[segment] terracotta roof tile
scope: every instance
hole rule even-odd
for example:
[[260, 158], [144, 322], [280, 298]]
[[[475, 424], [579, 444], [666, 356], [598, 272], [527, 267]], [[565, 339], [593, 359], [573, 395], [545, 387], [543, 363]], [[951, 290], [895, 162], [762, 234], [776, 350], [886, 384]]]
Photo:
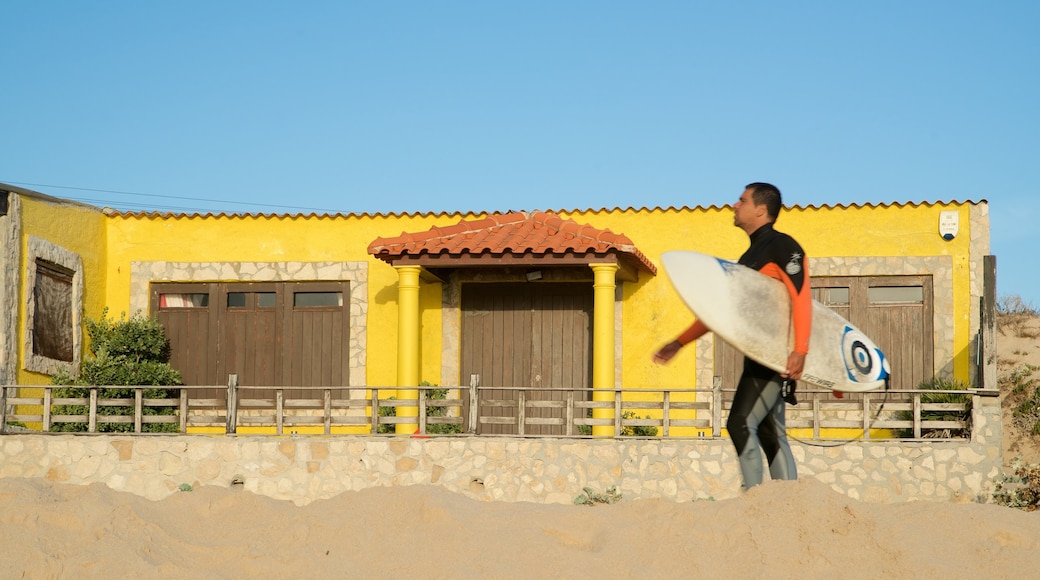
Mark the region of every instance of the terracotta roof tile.
[[[260, 212], [200, 212], [137, 210], [122, 210], [105, 207], [101, 210], [107, 215], [128, 218], [217, 218], [237, 219], [260, 218], [325, 218], [364, 217], [443, 217], [481, 214], [485, 212], [477, 211], [439, 211], [387, 212], [292, 213]], [[964, 204], [977, 205], [990, 203], [986, 198], [975, 200], [902, 201], [882, 202], [862, 202], [798, 205], [785, 206], [785, 210], [808, 209], [883, 208], [892, 207], [913, 207], [949, 204]], [[712, 204], [707, 206], [636, 206], [605, 208], [579, 208], [548, 210], [561, 213], [654, 212], [664, 212], [710, 210], [724, 210], [733, 207], [725, 204], [721, 205]]]
[[396, 237], [375, 239], [368, 247], [369, 253], [386, 261], [405, 255], [472, 254], [502, 254], [507, 253], [539, 255], [570, 252], [575, 254], [616, 252], [629, 256], [650, 273], [656, 273], [656, 268], [627, 236], [561, 218], [557, 215], [539, 211], [489, 215], [483, 219], [463, 220], [452, 226], [435, 226], [424, 232], [404, 232]]

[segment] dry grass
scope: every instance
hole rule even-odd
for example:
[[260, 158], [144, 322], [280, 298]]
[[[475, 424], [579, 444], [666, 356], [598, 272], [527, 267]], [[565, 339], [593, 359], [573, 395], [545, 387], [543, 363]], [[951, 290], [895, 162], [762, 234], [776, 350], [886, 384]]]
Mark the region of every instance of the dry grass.
[[999, 297], [996, 304], [997, 314], [997, 329], [1002, 335], [1020, 338], [1037, 339], [1040, 335], [1040, 327], [1035, 323], [1040, 316], [1040, 311], [1030, 303], [1024, 301], [1017, 295]]

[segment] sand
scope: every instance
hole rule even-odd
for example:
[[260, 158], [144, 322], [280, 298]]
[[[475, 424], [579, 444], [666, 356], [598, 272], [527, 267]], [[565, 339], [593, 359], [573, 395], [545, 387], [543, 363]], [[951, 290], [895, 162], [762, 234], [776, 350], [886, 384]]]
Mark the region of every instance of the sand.
[[[613, 578], [631, 576], [690, 578], [979, 578], [1029, 577], [1040, 570], [1040, 512], [1025, 512], [1001, 506], [923, 501], [894, 504], [871, 504], [853, 500], [808, 477], [796, 482], [768, 482], [735, 499], [682, 503], [659, 500], [622, 501], [613, 505], [580, 506], [482, 502], [432, 486], [385, 488], [346, 493], [302, 507], [232, 488], [202, 488], [153, 501], [98, 485], [74, 486], [33, 479], [0, 479], [0, 578], [245, 578], [249, 577], [320, 578]], [[1029, 328], [998, 336], [1002, 373], [1024, 364], [1040, 366], [1040, 343]], [[1005, 421], [1005, 462], [1040, 463], [1039, 441]], [[1040, 334], [1040, 319], [1031, 322]]]
[[718, 577], [755, 578], [940, 578], [1017, 577], [1040, 570], [1040, 515], [994, 505], [937, 503], [869, 504], [855, 501], [807, 478], [797, 482], [770, 482], [737, 499], [679, 504], [664, 500], [623, 501], [615, 505], [579, 506], [481, 502], [434, 487], [416, 486], [351, 492], [303, 506], [224, 488], [203, 488], [155, 502], [97, 485], [76, 487], [35, 480], [0, 480], [0, 563], [6, 577], [49, 578], [241, 578], [245, 577], [458, 578]]

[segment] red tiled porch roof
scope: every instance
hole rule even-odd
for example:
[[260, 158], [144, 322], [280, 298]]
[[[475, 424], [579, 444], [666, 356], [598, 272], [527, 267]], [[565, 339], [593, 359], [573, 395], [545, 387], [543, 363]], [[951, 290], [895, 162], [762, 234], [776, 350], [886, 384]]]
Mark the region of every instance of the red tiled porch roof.
[[589, 256], [613, 254], [652, 274], [656, 274], [656, 267], [633, 243], [627, 236], [570, 220], [565, 220], [554, 214], [537, 211], [493, 215], [477, 220], [464, 220], [455, 225], [443, 227], [435, 226], [424, 232], [410, 233], [404, 232], [399, 236], [388, 238], [378, 238], [369, 245], [368, 252], [381, 260], [391, 263], [405, 256], [483, 256], [494, 257], [523, 255], [530, 256], [563, 255]]

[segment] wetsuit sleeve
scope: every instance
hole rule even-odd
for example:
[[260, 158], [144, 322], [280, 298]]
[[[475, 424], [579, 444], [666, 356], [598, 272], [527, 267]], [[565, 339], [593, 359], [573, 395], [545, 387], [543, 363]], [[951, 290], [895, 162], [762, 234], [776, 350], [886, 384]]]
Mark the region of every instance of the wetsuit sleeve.
[[684, 346], [706, 334], [709, 330], [707, 326], [699, 320], [698, 320], [692, 325], [677, 338], [677, 341]]
[[[790, 261], [787, 269], [796, 271], [790, 275], [776, 264], [771, 262], [761, 269], [761, 273], [779, 280], [784, 284], [790, 295], [792, 303], [792, 322], [794, 329], [794, 353], [807, 354], [809, 350], [809, 338], [811, 333], [812, 311], [811, 285], [808, 283], [809, 277], [807, 266], [807, 261], [802, 254]], [[797, 269], [789, 266], [798, 261]]]

